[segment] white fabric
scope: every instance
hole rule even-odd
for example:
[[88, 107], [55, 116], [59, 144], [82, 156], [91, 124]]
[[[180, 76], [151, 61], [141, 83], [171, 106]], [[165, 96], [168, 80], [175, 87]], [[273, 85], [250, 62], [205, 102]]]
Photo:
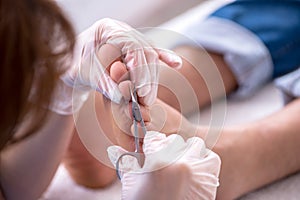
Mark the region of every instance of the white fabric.
[[100, 47], [105, 43], [114, 45], [119, 49], [122, 54], [123, 61], [126, 65], [129, 71], [131, 81], [135, 84], [139, 97], [145, 97], [145, 103], [149, 105], [153, 103], [156, 97], [157, 91], [157, 86], [159, 70], [159, 59], [172, 67], [180, 67], [182, 62], [180, 58], [170, 51], [163, 51], [154, 49], [150, 43], [145, 39], [143, 35], [126, 24], [118, 21], [106, 18], [99, 20], [78, 36], [77, 40], [78, 40], [75, 48], [74, 63], [73, 67], [62, 77], [65, 83], [71, 86], [79, 88], [97, 90], [116, 103], [120, 102], [122, 96], [115, 82], [110, 77], [106, 70], [106, 66], [102, 66], [96, 55]]
[[298, 69], [286, 75], [276, 79], [275, 82], [275, 84], [282, 92], [285, 103], [287, 103], [296, 98], [299, 98], [300, 96], [300, 68], [298, 68]]
[[191, 24], [182, 31], [183, 34], [189, 38], [189, 40], [183, 41], [179, 41], [176, 45], [181, 45], [186, 44], [195, 46], [197, 45], [211, 51], [219, 53], [224, 55], [224, 60], [231, 69], [237, 79], [239, 86], [238, 90], [235, 92], [234, 96], [243, 98], [251, 95], [265, 83], [271, 79], [273, 66], [269, 51], [259, 38], [248, 30], [234, 22], [228, 20], [215, 17], [210, 17], [202, 21], [198, 21]]
[[[197, 137], [190, 138], [185, 142], [181, 136], [173, 134], [167, 137], [163, 134], [152, 131], [148, 131], [144, 139], [143, 149], [145, 156], [145, 161], [143, 167], [139, 166], [136, 159], [130, 156], [124, 156], [122, 159], [122, 164], [120, 168], [123, 170], [122, 183], [122, 199], [165, 199], [165, 197], [176, 197], [176, 199], [215, 199], [216, 194], [216, 190], [219, 184], [218, 179], [221, 161], [218, 155], [206, 148], [203, 140]], [[119, 156], [127, 152], [119, 146], [112, 146], [108, 148], [108, 156], [115, 167]], [[164, 175], [169, 173], [173, 166], [177, 170], [170, 180], [172, 182], [164, 181], [167, 179], [160, 179]], [[183, 184], [178, 190], [171, 190], [172, 186]], [[182, 176], [178, 175], [182, 172], [180, 167], [187, 169]], [[155, 176], [160, 177], [158, 182]], [[158, 187], [161, 192], [156, 192]]]

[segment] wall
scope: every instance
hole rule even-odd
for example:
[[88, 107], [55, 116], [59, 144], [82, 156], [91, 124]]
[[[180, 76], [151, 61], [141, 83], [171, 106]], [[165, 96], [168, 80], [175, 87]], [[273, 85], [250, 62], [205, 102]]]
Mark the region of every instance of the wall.
[[73, 23], [77, 33], [81, 32], [82, 30], [86, 28], [98, 19], [108, 17], [120, 20], [125, 22], [129, 24], [134, 27], [149, 27], [156, 26], [194, 6], [202, 2], [204, 0], [187, 0], [183, 1], [169, 0], [128, 0], [124, 1], [116, 0], [111, 0], [107, 1], [103, 0], [57, 0], [60, 6], [65, 10], [67, 14], [70, 18]]

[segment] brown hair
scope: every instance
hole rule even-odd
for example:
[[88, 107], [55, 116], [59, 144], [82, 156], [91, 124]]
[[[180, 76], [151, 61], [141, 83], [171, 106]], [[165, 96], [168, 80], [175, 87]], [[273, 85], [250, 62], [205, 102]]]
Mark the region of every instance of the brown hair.
[[[71, 25], [62, 13], [60, 9], [53, 0], [1, 0], [0, 15], [0, 93], [1, 97], [0, 102], [1, 114], [0, 121], [0, 150], [4, 148], [9, 141], [13, 143], [22, 139], [30, 135], [41, 127], [46, 118], [47, 110], [43, 109], [49, 105], [54, 88], [59, 77], [70, 63], [71, 58], [75, 40], [75, 36], [74, 31]], [[35, 121], [31, 125], [27, 132], [19, 138], [13, 137], [16, 131], [18, 124], [23, 121], [28, 113], [33, 114]], [[29, 95], [34, 91], [35, 95]]]

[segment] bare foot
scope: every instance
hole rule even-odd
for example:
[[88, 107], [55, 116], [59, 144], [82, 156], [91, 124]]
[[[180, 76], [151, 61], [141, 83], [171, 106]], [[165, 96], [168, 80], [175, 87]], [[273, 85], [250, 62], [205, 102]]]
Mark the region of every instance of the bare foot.
[[115, 170], [105, 165], [100, 162], [93, 156], [88, 152], [86, 148], [82, 143], [75, 129], [74, 134], [72, 139], [67, 150], [63, 159], [63, 162], [65, 167], [74, 181], [78, 184], [90, 188], [101, 188], [105, 187], [110, 184], [116, 180]]
[[[79, 137], [76, 129], [75, 128], [73, 137], [65, 154], [63, 161], [65, 167], [68, 171], [70, 175], [76, 183], [91, 188], [99, 188], [104, 187], [112, 183], [116, 179], [115, 170], [103, 164], [88, 152], [86, 148], [81, 141]], [[100, 94], [96, 94], [95, 100], [98, 119], [100, 125], [104, 133], [102, 134], [106, 134], [115, 145], [117, 142], [114, 136], [114, 131], [120, 131], [115, 128], [113, 119], [111, 113], [111, 107], [107, 105], [109, 101]], [[116, 48], [111, 45], [103, 45], [100, 49], [99, 54], [99, 58], [101, 62], [106, 68], [108, 73], [112, 72], [114, 74], [119, 77], [118, 73], [123, 75], [122, 68], [118, 71], [114, 71], [114, 67], [112, 70], [110, 69], [113, 64], [116, 60], [120, 60], [120, 53]], [[126, 135], [123, 132], [122, 135]]]
[[[111, 140], [113, 144], [121, 146], [129, 151], [134, 151], [134, 139], [130, 129], [132, 125], [131, 109], [129, 93], [128, 73], [125, 65], [119, 61], [111, 61], [108, 57], [103, 65], [108, 66], [107, 71], [115, 82], [119, 83], [120, 90], [124, 96], [124, 101], [120, 104], [115, 104], [100, 94], [96, 93], [95, 100], [95, 109], [96, 107], [98, 121], [104, 134]], [[72, 177], [77, 183], [88, 187], [95, 188], [103, 187], [109, 184], [115, 180], [115, 171], [103, 164], [102, 164], [87, 151], [80, 140], [75, 129], [74, 136], [66, 153], [64, 160], [65, 167], [69, 172]], [[157, 100], [154, 105], [149, 108], [141, 106], [142, 114], [148, 129], [158, 131], [166, 134], [183, 133], [190, 129], [191, 125], [187, 121], [180, 113], [171, 107], [159, 100]], [[117, 51], [109, 46], [105, 46], [105, 50], [109, 52], [108, 50]], [[139, 98], [138, 101], [142, 102], [143, 98]], [[116, 51], [114, 54], [117, 55]]]
[[[196, 128], [192, 124], [187, 121], [187, 119], [176, 110], [162, 101], [157, 99], [154, 104], [149, 107], [145, 107], [141, 102], [140, 106], [141, 110], [146, 126], [147, 130], [151, 130], [160, 132], [168, 135], [173, 134], [179, 134], [185, 137], [195, 136], [195, 132]], [[130, 91], [132, 85], [128, 78], [129, 77], [125, 65], [119, 62], [112, 63], [110, 70], [112, 79], [119, 84], [119, 88], [124, 97], [124, 101], [130, 101], [131, 96]], [[132, 119], [131, 106], [129, 102], [129, 116], [126, 117]], [[142, 136], [142, 131], [140, 126], [140, 136]], [[139, 103], [143, 98], [138, 98]], [[130, 131], [133, 132], [133, 126]], [[123, 144], [125, 140], [121, 143]], [[128, 122], [126, 125], [128, 126]], [[123, 132], [127, 132], [127, 130]]]

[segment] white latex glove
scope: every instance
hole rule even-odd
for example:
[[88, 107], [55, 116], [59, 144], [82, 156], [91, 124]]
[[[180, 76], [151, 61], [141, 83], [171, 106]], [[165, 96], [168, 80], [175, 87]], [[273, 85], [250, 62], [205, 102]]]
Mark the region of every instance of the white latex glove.
[[131, 80], [136, 86], [139, 97], [145, 97], [144, 100], [146, 105], [152, 104], [157, 95], [157, 86], [159, 70], [159, 62], [160, 60], [164, 62], [169, 66], [179, 68], [182, 62], [181, 58], [172, 52], [170, 51], [154, 49], [148, 41], [144, 38], [142, 34], [126, 24], [118, 21], [106, 18], [98, 21], [79, 35], [75, 50], [73, 67], [63, 77], [64, 82], [70, 86], [80, 88], [84, 90], [91, 89], [97, 90], [116, 103], [119, 103], [122, 97], [117, 85], [110, 77], [105, 68], [100, 62], [96, 55], [102, 44], [111, 44], [118, 48], [122, 54], [122, 59], [129, 70]]
[[61, 80], [57, 83], [57, 84], [54, 92], [52, 98], [50, 105], [49, 104], [48, 109], [59, 114], [64, 115], [70, 115], [78, 111], [79, 111], [83, 104], [87, 99], [89, 95], [89, 93], [90, 92], [79, 89], [74, 88], [67, 85]]
[[[143, 148], [145, 155], [145, 162], [142, 168], [138, 165], [136, 158], [129, 156], [124, 156], [121, 163], [121, 168], [123, 171], [122, 180], [122, 199], [126, 200], [151, 199], [161, 200], [166, 199], [190, 200], [207, 199], [215, 199], [216, 194], [216, 190], [219, 184], [218, 179], [221, 161], [217, 154], [207, 149], [202, 139], [195, 137], [188, 139], [186, 143], [180, 135], [172, 135], [167, 137], [163, 134], [151, 131], [145, 135]], [[112, 146], [108, 148], [108, 154], [111, 161], [115, 166], [118, 157], [127, 151], [118, 146]]]
[[[89, 92], [71, 87], [65, 84], [62, 80], [58, 79], [58, 80], [55, 87], [51, 97], [50, 104], [46, 106], [47, 105], [42, 105], [46, 108], [52, 111], [61, 115], [71, 115], [79, 110], [87, 99], [89, 95]], [[34, 82], [33, 86], [31, 89], [29, 97], [29, 101], [33, 102], [34, 104], [37, 100], [35, 99], [40, 95], [36, 90], [36, 84], [39, 82]], [[38, 71], [35, 75], [37, 78], [39, 75], [40, 71]]]

